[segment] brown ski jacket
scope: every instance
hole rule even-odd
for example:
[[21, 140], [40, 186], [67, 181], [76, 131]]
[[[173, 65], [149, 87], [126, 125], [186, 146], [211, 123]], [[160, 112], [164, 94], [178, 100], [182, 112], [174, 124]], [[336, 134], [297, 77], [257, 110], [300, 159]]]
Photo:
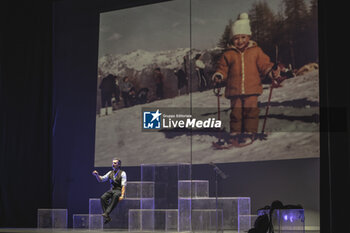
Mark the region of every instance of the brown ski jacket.
[[254, 41], [249, 41], [247, 48], [242, 52], [232, 45], [226, 50], [218, 61], [216, 71], [213, 77], [219, 74], [226, 83], [225, 96], [228, 98], [239, 95], [260, 95], [262, 91], [261, 77], [265, 76], [269, 72], [273, 66], [273, 64], [270, 59]]

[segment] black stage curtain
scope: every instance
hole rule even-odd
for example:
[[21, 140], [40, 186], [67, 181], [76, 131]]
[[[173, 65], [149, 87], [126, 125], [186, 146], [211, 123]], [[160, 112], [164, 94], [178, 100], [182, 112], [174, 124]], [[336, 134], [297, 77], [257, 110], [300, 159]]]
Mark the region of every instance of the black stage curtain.
[[51, 89], [52, 45], [52, 10], [50, 1], [1, 1], [0, 6], [1, 24], [0, 33], [1, 40], [0, 47], [0, 93], [1, 97], [0, 122], [0, 222], [0, 227], [36, 227], [37, 208], [47, 208], [51, 206], [51, 176], [50, 127]]
[[321, 232], [344, 232], [345, 229], [349, 229], [349, 215], [347, 211], [350, 207], [349, 196], [350, 198], [350, 175], [349, 171], [350, 159], [350, 83], [348, 75], [349, 60], [347, 59], [348, 51], [343, 45], [342, 41], [338, 36], [342, 34], [339, 30], [343, 28], [337, 21], [349, 12], [340, 12], [340, 6], [329, 1], [319, 1], [319, 31], [320, 45], [319, 49], [320, 53], [320, 91], [321, 117], [320, 121], [321, 127], [321, 143], [320, 178], [321, 182], [320, 187], [320, 216]]

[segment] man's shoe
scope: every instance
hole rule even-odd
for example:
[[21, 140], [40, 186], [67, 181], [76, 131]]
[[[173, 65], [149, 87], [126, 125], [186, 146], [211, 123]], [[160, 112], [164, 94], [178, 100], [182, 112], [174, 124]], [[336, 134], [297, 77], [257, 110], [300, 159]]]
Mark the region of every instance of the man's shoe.
[[101, 215], [105, 218], [108, 218], [110, 216], [106, 213], [104, 213]]
[[112, 220], [110, 216], [109, 216], [105, 218], [104, 223], [105, 224], [111, 221]]

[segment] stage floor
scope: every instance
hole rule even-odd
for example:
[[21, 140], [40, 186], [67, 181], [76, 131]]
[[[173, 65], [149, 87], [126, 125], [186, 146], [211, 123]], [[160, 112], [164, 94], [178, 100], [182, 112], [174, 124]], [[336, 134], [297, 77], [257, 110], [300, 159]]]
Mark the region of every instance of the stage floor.
[[[140, 233], [140, 231], [138, 232], [130, 232], [125, 230], [115, 229], [92, 230], [84, 229], [50, 229], [24, 228], [0, 228], [0, 232], [13, 233], [47, 233], [45, 232], [56, 233], [72, 232], [83, 233], [97, 233], [108, 232], [129, 233]], [[308, 231], [305, 231], [305, 233], [320, 233], [320, 231], [318, 230], [312, 230]], [[225, 231], [222, 233], [239, 233], [236, 231]], [[166, 231], [153, 231], [157, 233], [162, 233]], [[178, 233], [176, 232], [171, 232], [167, 231], [166, 233]], [[207, 231], [204, 233], [210, 233], [214, 231], [212, 231]], [[296, 232], [294, 231], [288, 231], [291, 233]], [[145, 232], [151, 232], [149, 231], [142, 231]], [[286, 232], [288, 232], [287, 231], [283, 231]]]

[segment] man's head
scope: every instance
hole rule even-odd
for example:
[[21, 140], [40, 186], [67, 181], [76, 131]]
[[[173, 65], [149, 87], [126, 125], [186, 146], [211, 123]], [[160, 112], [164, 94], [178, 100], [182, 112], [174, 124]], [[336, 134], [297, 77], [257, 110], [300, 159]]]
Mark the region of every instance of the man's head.
[[112, 168], [115, 170], [119, 169], [121, 166], [121, 160], [116, 158], [115, 157], [112, 161]]

